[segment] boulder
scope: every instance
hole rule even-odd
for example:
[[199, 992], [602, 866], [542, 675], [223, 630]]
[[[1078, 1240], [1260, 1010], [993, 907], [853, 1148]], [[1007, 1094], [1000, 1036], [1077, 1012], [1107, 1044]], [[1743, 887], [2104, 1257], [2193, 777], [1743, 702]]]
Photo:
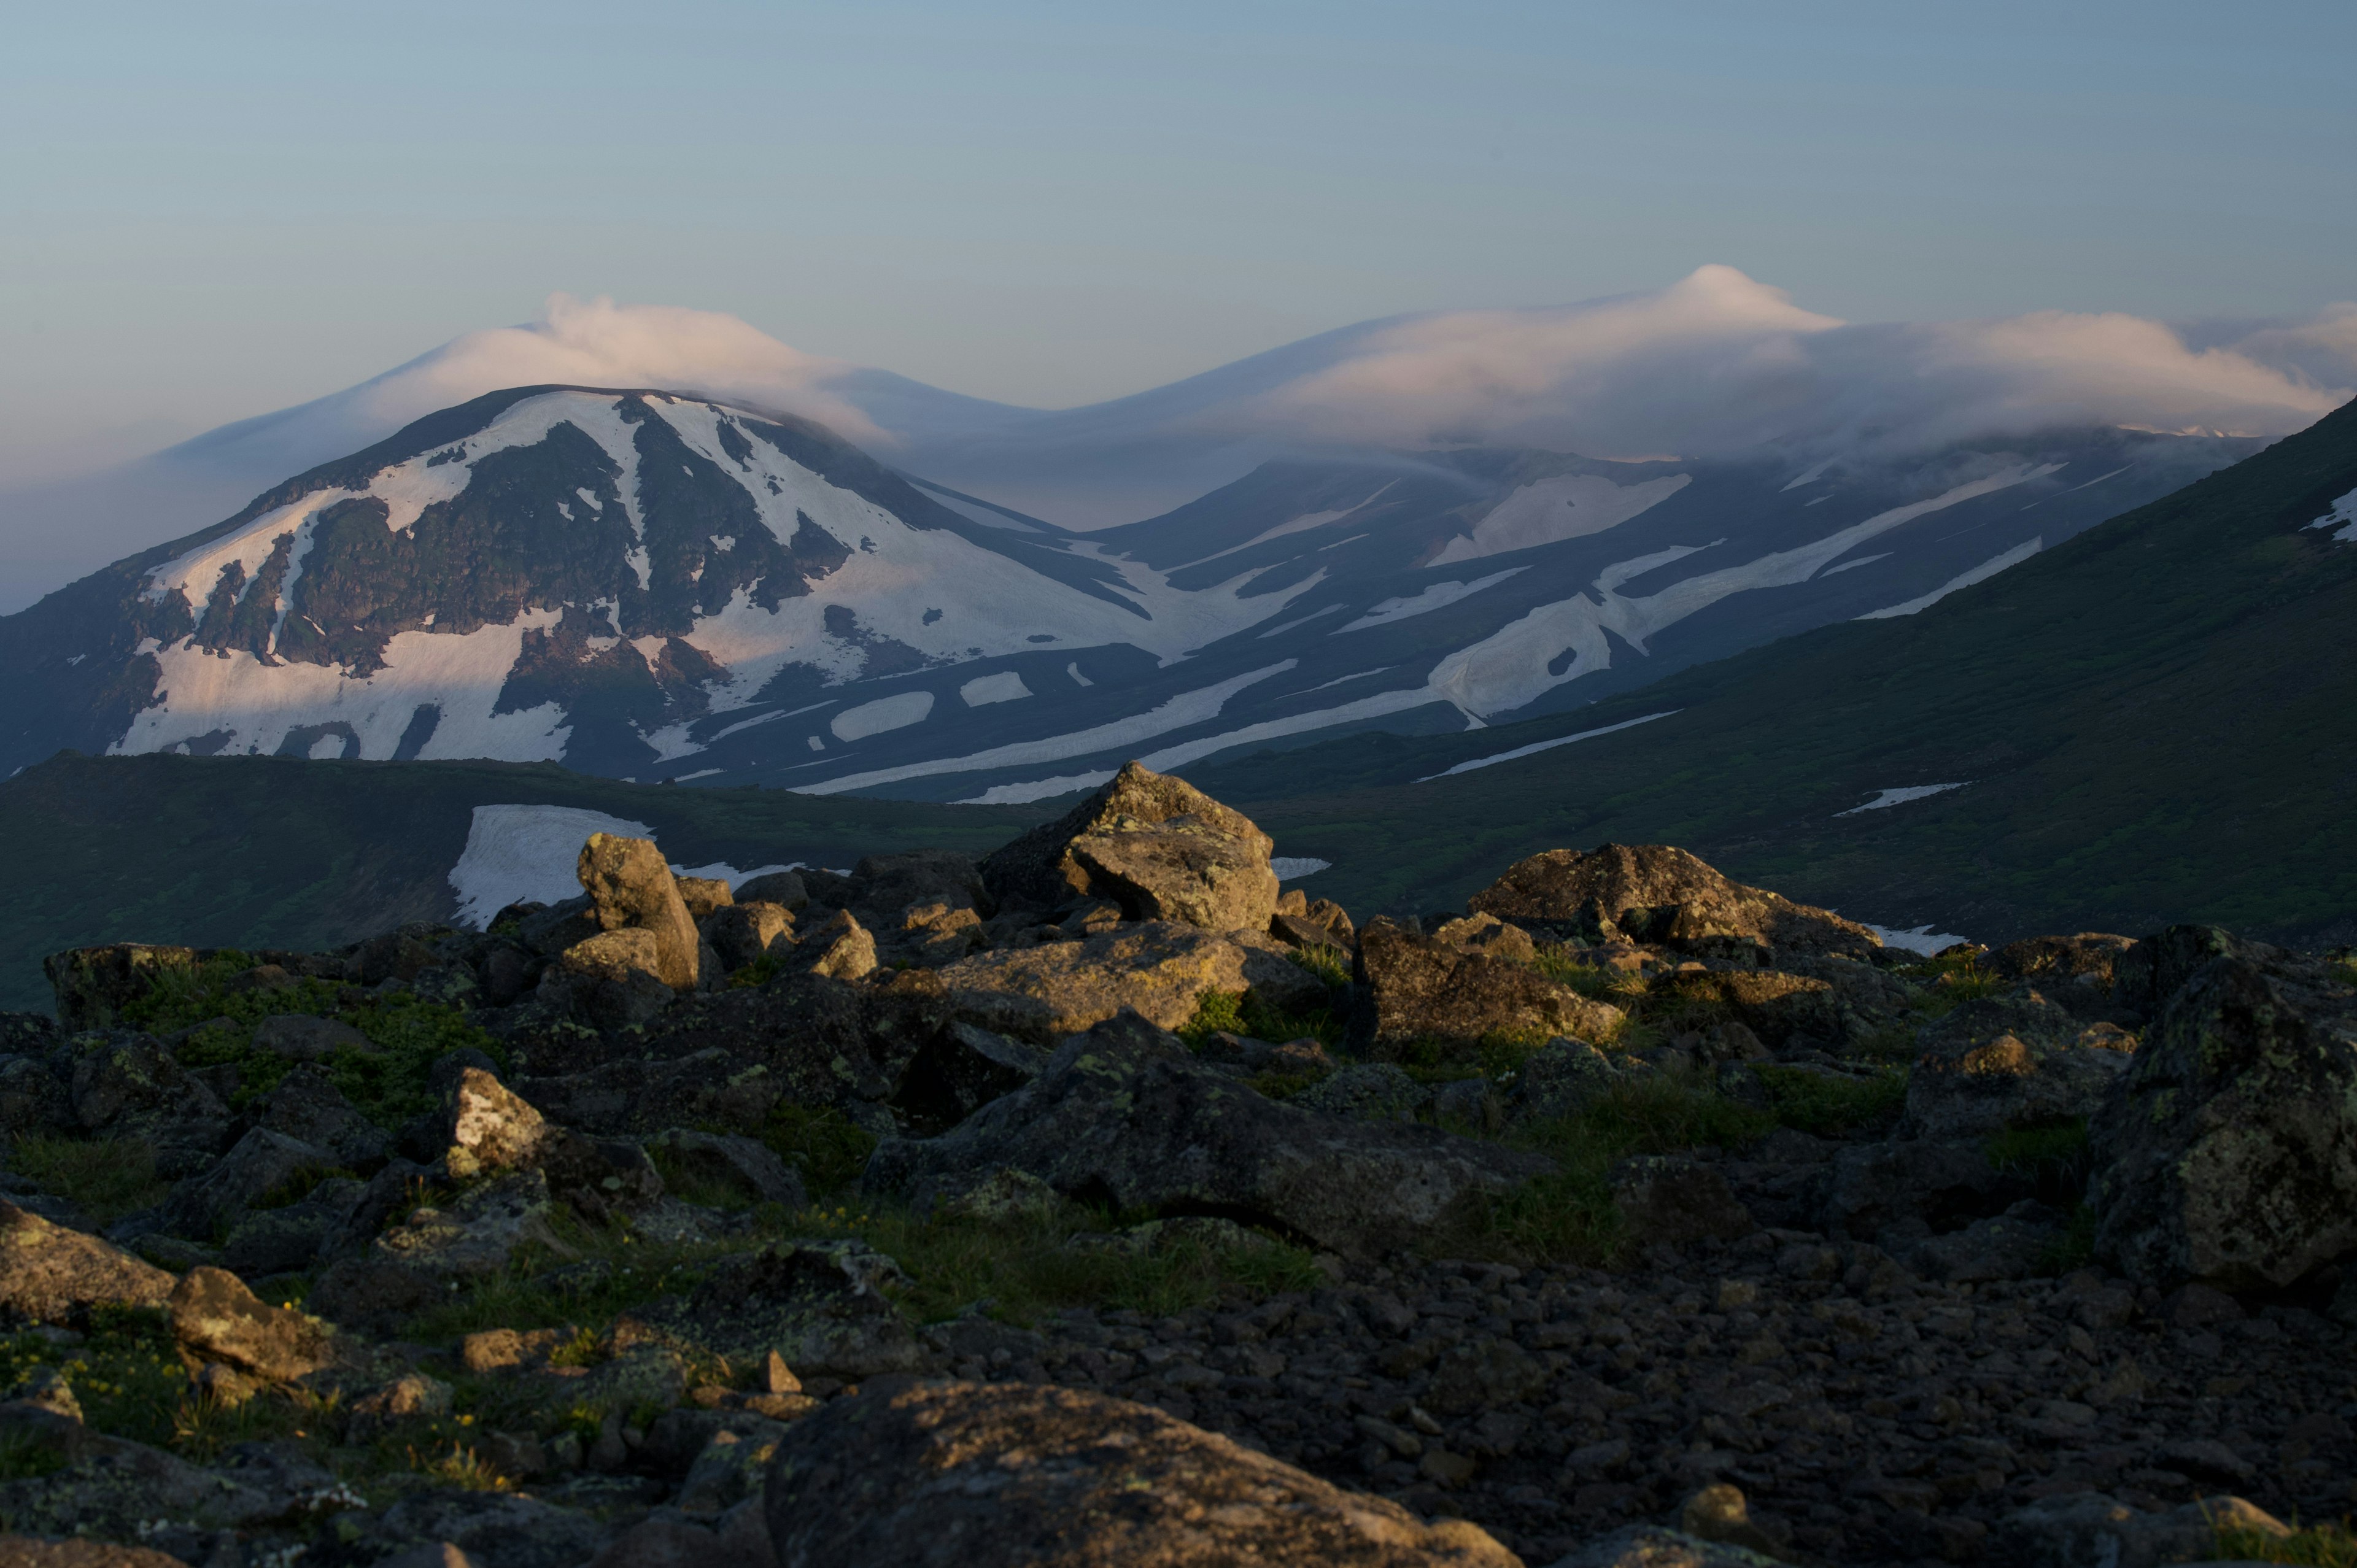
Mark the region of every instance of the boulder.
[[342, 1517], [358, 1521], [355, 1542], [361, 1561], [385, 1563], [385, 1568], [578, 1568], [596, 1555], [608, 1531], [588, 1514], [527, 1497], [486, 1492], [436, 1490], [405, 1496], [377, 1515], [348, 1514]]
[[221, 1248], [220, 1264], [242, 1277], [254, 1278], [307, 1269], [317, 1261], [332, 1236], [338, 1235], [366, 1190], [366, 1184], [345, 1176], [324, 1179], [296, 1203], [248, 1212], [230, 1230]]
[[1344, 1568], [1515, 1568], [1519, 1561], [1477, 1527], [1455, 1519], [1427, 1525], [1396, 1503], [1343, 1489], [1147, 1406], [1069, 1388], [949, 1383], [924, 1385], [835, 1402], [786, 1430], [771, 1465], [763, 1498], [779, 1568], [927, 1568], [953, 1562], [964, 1568], [1200, 1568], [1240, 1563], [1312, 1563]]
[[551, 906], [533, 907], [533, 912], [519, 919], [515, 935], [528, 950], [544, 958], [552, 957], [603, 929], [596, 915], [590, 896], [584, 894]]
[[183, 947], [123, 943], [66, 950], [47, 956], [42, 966], [55, 995], [59, 1025], [69, 1033], [117, 1027], [128, 1004], [147, 994], [162, 973], [193, 972], [199, 960], [195, 950]]
[[1444, 921], [1429, 931], [1434, 940], [1466, 952], [1526, 963], [1534, 962], [1537, 956], [1536, 947], [1529, 933], [1488, 913], [1478, 913]]
[[333, 1357], [329, 1334], [321, 1323], [290, 1308], [271, 1306], [258, 1299], [237, 1276], [218, 1268], [199, 1267], [183, 1277], [170, 1294], [168, 1304], [175, 1337], [188, 1352], [201, 1360], [229, 1363], [269, 1383], [293, 1380], [327, 1366]]
[[986, 1105], [949, 1133], [931, 1140], [889, 1140], [879, 1145], [862, 1181], [872, 1190], [909, 1193], [921, 1203], [948, 1198], [1008, 1167], [1039, 1177], [1067, 1197], [1152, 1213], [1211, 1212], [1254, 1219], [1336, 1251], [1367, 1256], [1404, 1244], [1456, 1218], [1476, 1201], [1555, 1167], [1544, 1158], [1414, 1123], [1349, 1121], [1261, 1096], [1189, 1054], [1181, 1041], [1126, 1012], [1065, 1043], [1035, 1082]]
[[802, 875], [795, 870], [768, 873], [749, 879], [735, 888], [734, 897], [738, 905], [755, 902], [772, 902], [797, 915], [810, 903], [810, 897]]
[[634, 1141], [597, 1138], [562, 1128], [553, 1129], [535, 1156], [552, 1196], [593, 1227], [606, 1228], [627, 1216], [640, 1215], [662, 1200], [664, 1189], [661, 1176], [643, 1146]]
[[2131, 1027], [2141, 1024], [2151, 1004], [2149, 957], [2133, 939], [2104, 933], [2084, 932], [2073, 935], [2033, 937], [1997, 949], [1980, 962], [1983, 971], [2006, 981], [2033, 984], [2050, 1002], [2088, 1021], [2106, 1021]]
[[652, 932], [639, 928], [593, 933], [562, 950], [542, 972], [535, 993], [537, 1000], [554, 1013], [600, 1031], [619, 1031], [648, 1023], [668, 1006], [677, 993], [662, 976], [660, 941]]
[[821, 900], [853, 911], [869, 929], [898, 929], [901, 912], [914, 907], [939, 905], [946, 910], [985, 911], [991, 904], [985, 882], [973, 857], [961, 852], [933, 849], [867, 856], [859, 861], [845, 882]]
[[780, 903], [763, 900], [731, 904], [717, 909], [701, 925], [702, 935], [726, 971], [733, 972], [781, 948], [791, 948], [794, 941], [794, 916]]
[[877, 968], [877, 950], [875, 937], [849, 910], [839, 910], [799, 938], [793, 955], [795, 967], [803, 972], [847, 982], [861, 979]]
[[1080, 899], [1107, 899], [1118, 904], [1128, 920], [1177, 922], [1216, 931], [1266, 931], [1276, 905], [1279, 883], [1268, 865], [1272, 841], [1246, 818], [1178, 779], [1157, 775], [1133, 760], [1096, 793], [1055, 822], [1031, 830], [990, 854], [980, 868], [992, 895], [1052, 910]]
[[30, 1056], [0, 1058], [0, 1136], [61, 1132], [76, 1126], [70, 1084], [46, 1058]]
[[1706, 1162], [1675, 1156], [1640, 1156], [1621, 1162], [1610, 1174], [1611, 1195], [1630, 1239], [1638, 1242], [1682, 1245], [1703, 1240], [1732, 1240], [1751, 1234], [1759, 1226], [1749, 1210], [1735, 1197], [1724, 1176]]
[[673, 875], [673, 883], [692, 921], [699, 925], [716, 912], [733, 904], [734, 900], [729, 884], [724, 879]]
[[73, 1064], [70, 1092], [76, 1117], [85, 1130], [99, 1136], [143, 1138], [154, 1149], [157, 1174], [168, 1179], [188, 1175], [208, 1165], [229, 1140], [229, 1111], [213, 1090], [182, 1067], [149, 1035], [120, 1030], [95, 1040], [81, 1042]]
[[1914, 1272], [1927, 1278], [1962, 1283], [2023, 1279], [2036, 1271], [2040, 1262], [2061, 1240], [2061, 1215], [2032, 1199], [2014, 1204], [2005, 1215], [1975, 1220], [1961, 1230], [1928, 1238], [1914, 1248], [1908, 1260]]
[[1682, 1530], [1640, 1524], [1623, 1527], [1587, 1542], [1553, 1564], [1550, 1568], [1785, 1568], [1782, 1560], [1741, 1544], [1710, 1540]]
[[[325, 1271], [308, 1300], [324, 1315], [349, 1326], [385, 1327], [429, 1305], [447, 1299], [454, 1284], [505, 1269], [527, 1243], [562, 1256], [572, 1255], [549, 1227], [552, 1199], [546, 1178], [536, 1170], [503, 1174], [442, 1204], [417, 1206], [352, 1254]], [[390, 1165], [378, 1180], [405, 1174]], [[363, 1198], [355, 1217], [372, 1207]]]
[[444, 1150], [439, 1158], [450, 1176], [462, 1180], [484, 1174], [517, 1168], [534, 1162], [550, 1133], [541, 1112], [500, 1083], [494, 1074], [474, 1067], [463, 1069], [446, 1101], [436, 1126]]
[[1330, 947], [1346, 953], [1356, 944], [1356, 929], [1348, 913], [1339, 904], [1328, 899], [1308, 900], [1301, 889], [1293, 888], [1281, 895], [1269, 927], [1270, 935], [1292, 947]]
[[1833, 1236], [1866, 1240], [1919, 1240], [1927, 1234], [1961, 1229], [1975, 1219], [1993, 1216], [2029, 1195], [2029, 1182], [1992, 1167], [1981, 1144], [1918, 1139], [1846, 1146], [1836, 1153], [1822, 1214], [1823, 1229]]
[[1733, 970], [1712, 972], [1674, 972], [1658, 977], [1648, 989], [1657, 1002], [1680, 1001], [1698, 1004], [1743, 1026], [1772, 1050], [1835, 1048], [1849, 1036], [1839, 994], [1828, 981], [1774, 970]]
[[1550, 1120], [1573, 1115], [1624, 1080], [1625, 1076], [1602, 1051], [1582, 1040], [1557, 1036], [1524, 1059], [1517, 1072], [1509, 1101], [1509, 1112], [1518, 1119]]
[[327, 1151], [331, 1165], [360, 1170], [371, 1170], [390, 1154], [392, 1137], [354, 1109], [322, 1069], [305, 1064], [289, 1070], [259, 1105], [255, 1124]]
[[[626, 1059], [578, 1073], [518, 1079], [518, 1087], [547, 1117], [576, 1129], [603, 1135], [650, 1133], [683, 1124], [706, 1124], [741, 1130], [758, 1129], [776, 1102], [789, 1095], [791, 1079], [760, 1063], [716, 1045], [662, 1060]], [[853, 1059], [837, 1057], [803, 1064], [820, 1076], [834, 1066], [866, 1081]], [[829, 1103], [845, 1091], [845, 1086], [829, 1079], [813, 1097], [816, 1103]], [[755, 993], [738, 991], [734, 997], [748, 997]]]
[[655, 942], [650, 972], [673, 991], [694, 990], [698, 971], [698, 934], [668, 865], [652, 841], [593, 832], [585, 843], [576, 871], [591, 901], [591, 914], [601, 931], [642, 930], [651, 933]]
[[2006, 1131], [2061, 1125], [2092, 1117], [2130, 1069], [2136, 1039], [2110, 1023], [2088, 1025], [2027, 985], [2007, 995], [1967, 1001], [1921, 1031], [1899, 1135], [1954, 1140], [1983, 1138]]
[[0, 1568], [186, 1568], [178, 1558], [146, 1548], [84, 1539], [49, 1541], [17, 1535], [0, 1536]]
[[1462, 1057], [1491, 1036], [1544, 1038], [1564, 1034], [1600, 1039], [1616, 1035], [1625, 1016], [1620, 1009], [1590, 1000], [1523, 963], [1468, 950], [1380, 918], [1361, 930], [1354, 975], [1357, 983], [1351, 1036], [1357, 1049], [1379, 1060], [1396, 1060], [1413, 1051], [1435, 1051], [1440, 1059]]
[[1802, 953], [1878, 952], [1882, 944], [1867, 928], [1822, 909], [1793, 903], [1774, 893], [1734, 882], [1684, 850], [1664, 845], [1630, 846], [1608, 843], [1588, 852], [1555, 850], [1525, 858], [1469, 900], [1469, 908], [1515, 922], [1548, 921], [1589, 942], [1615, 940], [1738, 956], [1747, 946]]
[[1247, 991], [1245, 948], [1189, 925], [1158, 921], [1129, 925], [1076, 942], [1057, 942], [974, 955], [939, 972], [957, 1015], [985, 1029], [1049, 1047], [1127, 1009], [1167, 1029], [1190, 1020], [1206, 993]]
[[[2097, 1251], [2132, 1279], [2166, 1287], [2194, 1279], [2229, 1288], [2289, 1284], [2357, 1249], [2357, 991], [2326, 967], [2245, 943], [2242, 953], [2212, 957], [2161, 1003], [2122, 1085], [2090, 1124], [2091, 1205], [2098, 1214]], [[2200, 929], [2179, 929], [2153, 940], [2162, 952], [2199, 948]]]
[[210, 1242], [255, 1208], [301, 1176], [332, 1168], [337, 1163], [329, 1151], [258, 1125], [249, 1130], [230, 1151], [201, 1176], [184, 1180], [176, 1187], [157, 1214], [157, 1228], [173, 1235]]
[[808, 1197], [800, 1176], [766, 1145], [749, 1137], [673, 1128], [650, 1140], [649, 1148], [683, 1178], [729, 1187], [749, 1201], [774, 1203], [797, 1210], [807, 1206]]
[[1050, 1059], [1047, 1049], [963, 1022], [953, 1022], [917, 1052], [903, 1074], [890, 1103], [920, 1135], [946, 1131], [984, 1105], [1036, 1079]]
[[161, 1305], [172, 1292], [175, 1277], [91, 1235], [63, 1228], [0, 1199], [0, 1312], [16, 1319], [48, 1324], [65, 1324], [83, 1320], [92, 1307], [103, 1305], [153, 1306]]
[[2005, 1519], [1989, 1536], [1987, 1561], [2025, 1568], [2153, 1568], [2210, 1558], [2218, 1530], [2237, 1530], [2280, 1537], [2293, 1533], [2287, 1526], [2238, 1497], [2201, 1498], [2164, 1513], [2147, 1513], [2102, 1493], [2079, 1492], [2046, 1496]]
[[1308, 1111], [1347, 1119], [1377, 1122], [1413, 1121], [1432, 1103], [1432, 1091], [1394, 1063], [1350, 1063], [1295, 1097], [1291, 1103]]

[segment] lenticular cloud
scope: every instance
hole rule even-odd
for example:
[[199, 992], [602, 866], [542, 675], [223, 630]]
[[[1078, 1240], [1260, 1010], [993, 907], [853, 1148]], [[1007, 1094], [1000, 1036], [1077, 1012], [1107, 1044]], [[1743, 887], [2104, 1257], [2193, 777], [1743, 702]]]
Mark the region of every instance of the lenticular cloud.
[[2169, 326], [2127, 315], [2044, 312], [2001, 320], [1856, 326], [1797, 307], [1786, 295], [1727, 266], [1708, 266], [1661, 291], [1554, 309], [1441, 313], [1373, 328], [1335, 362], [1268, 391], [1236, 413], [1316, 442], [1403, 446], [1465, 442], [1541, 445], [1601, 456], [1728, 455], [1770, 446], [1797, 451], [1900, 450], [2065, 425], [2101, 424], [2275, 436], [2302, 427], [2347, 399], [2357, 372], [2357, 306], [2337, 306], [2310, 324], [2268, 328], [2235, 343], [2194, 350]]

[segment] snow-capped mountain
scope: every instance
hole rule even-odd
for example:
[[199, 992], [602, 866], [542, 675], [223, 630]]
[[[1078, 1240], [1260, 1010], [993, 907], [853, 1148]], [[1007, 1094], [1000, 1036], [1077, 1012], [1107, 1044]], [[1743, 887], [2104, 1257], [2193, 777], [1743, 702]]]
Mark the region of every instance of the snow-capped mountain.
[[1569, 705], [1825, 621], [1911, 610], [2243, 455], [2254, 442], [2093, 430], [1884, 463], [1602, 462], [1528, 448], [1353, 454], [1273, 462], [1157, 518], [1083, 536], [888, 467], [813, 422], [677, 392], [533, 385], [478, 397], [270, 489], [224, 522], [98, 572], [0, 623], [6, 765], [22, 766], [67, 745], [91, 751], [551, 760], [605, 774], [954, 799], [1025, 800], [1083, 786], [1133, 755], [1157, 768], [1360, 727], [1428, 732]]

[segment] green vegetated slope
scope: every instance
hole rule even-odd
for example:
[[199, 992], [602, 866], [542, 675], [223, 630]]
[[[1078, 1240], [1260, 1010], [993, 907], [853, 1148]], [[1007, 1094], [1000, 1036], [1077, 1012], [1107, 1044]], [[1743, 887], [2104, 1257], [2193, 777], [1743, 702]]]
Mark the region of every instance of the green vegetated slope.
[[[2308, 526], [2357, 485], [2357, 404], [2236, 466], [2104, 525], [1913, 617], [1825, 628], [1567, 715], [1442, 737], [1362, 736], [1191, 770], [1195, 783], [1252, 812], [1288, 853], [1332, 859], [1313, 886], [1359, 910], [1453, 907], [1519, 854], [1609, 841], [1678, 843], [1744, 878], [1889, 926], [1923, 923], [1989, 941], [2057, 929], [2139, 929], [2196, 918], [2319, 944], [2357, 940], [2357, 548]], [[1411, 783], [1465, 759], [1668, 710], [1672, 717], [1427, 784]], [[1839, 816], [1885, 788], [1963, 782], [1967, 787], [1885, 810]]]
[[627, 784], [541, 765], [481, 762], [370, 763], [250, 757], [91, 757], [65, 752], [0, 784], [0, 819], [7, 822], [18, 870], [14, 895], [0, 905], [0, 1008], [48, 1008], [40, 956], [63, 948], [111, 940], [322, 950], [414, 919], [450, 919], [456, 901], [447, 876], [465, 847], [475, 805], [517, 803], [579, 807], [648, 824], [676, 865], [853, 864], [860, 855], [933, 845], [983, 852], [1050, 813], [1047, 808], [978, 808], [888, 802], [753, 789], [714, 790]]

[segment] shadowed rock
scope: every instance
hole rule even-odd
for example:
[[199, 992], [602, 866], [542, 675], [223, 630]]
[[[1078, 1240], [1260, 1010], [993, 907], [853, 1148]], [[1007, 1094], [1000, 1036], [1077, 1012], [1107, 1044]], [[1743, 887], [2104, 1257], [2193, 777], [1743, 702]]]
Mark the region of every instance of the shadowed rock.
[[1470, 908], [1512, 921], [1546, 921], [1572, 927], [1587, 941], [1620, 939], [1695, 950], [1738, 950], [1748, 944], [1803, 953], [1878, 951], [1882, 944], [1867, 928], [1819, 908], [1795, 904], [1777, 894], [1732, 881], [1691, 854], [1673, 846], [1606, 844], [1587, 852], [1556, 849], [1523, 859], [1469, 901]]
[[2114, 1025], [2089, 1026], [2028, 988], [2008, 996], [1968, 1001], [1923, 1031], [1908, 1090], [1900, 1136], [1952, 1139], [1982, 1138], [2009, 1130], [2055, 1126], [2091, 1117], [2130, 1068], [2136, 1040]]
[[1342, 1568], [1519, 1568], [1521, 1562], [1477, 1527], [1458, 1520], [1426, 1525], [1397, 1504], [1345, 1490], [1145, 1405], [1067, 1389], [940, 1383], [835, 1403], [788, 1429], [770, 1470], [764, 1498], [779, 1568], [928, 1568], [949, 1562], [973, 1568], [1207, 1568], [1239, 1563], [1313, 1563]]

